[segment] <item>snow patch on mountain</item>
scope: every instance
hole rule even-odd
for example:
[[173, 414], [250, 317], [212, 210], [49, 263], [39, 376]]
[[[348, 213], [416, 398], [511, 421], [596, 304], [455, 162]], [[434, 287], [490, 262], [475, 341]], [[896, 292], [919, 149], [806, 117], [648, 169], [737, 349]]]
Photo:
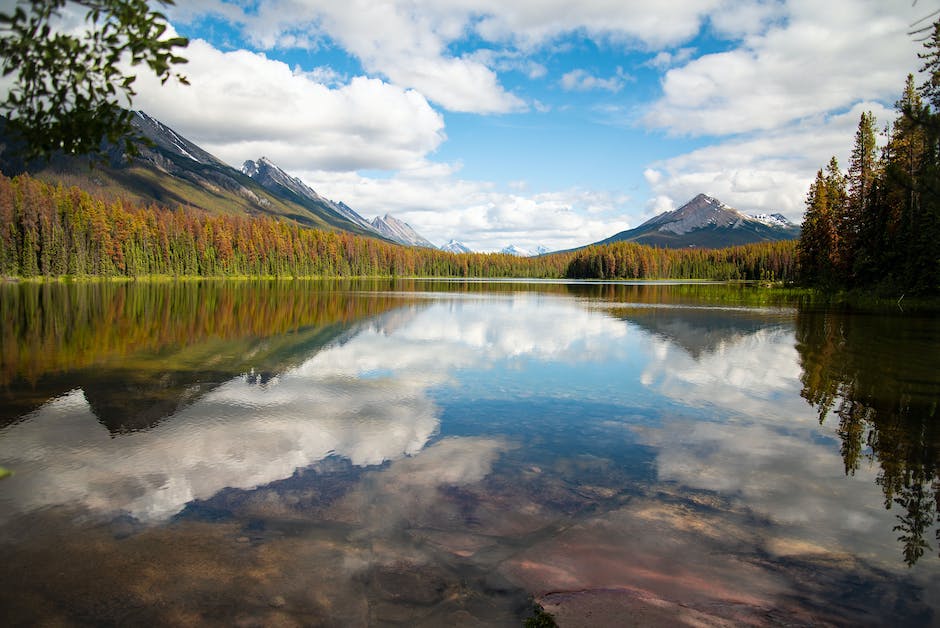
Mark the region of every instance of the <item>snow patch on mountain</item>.
[[438, 248], [414, 230], [409, 224], [397, 219], [387, 213], [384, 217], [375, 217], [370, 224], [380, 234], [396, 242], [410, 246], [416, 246], [428, 248]]
[[780, 227], [794, 227], [795, 225], [780, 213], [776, 213], [770, 214], [762, 213], [760, 214], [754, 214], [748, 215], [748, 217], [769, 226]]
[[451, 239], [445, 244], [440, 247], [440, 250], [453, 253], [469, 253], [473, 252], [471, 249], [462, 243], [454, 239]]
[[242, 172], [270, 190], [271, 186], [279, 186], [298, 196], [303, 197], [318, 203], [344, 218], [373, 233], [378, 233], [374, 226], [367, 220], [342, 202], [335, 202], [323, 197], [297, 177], [291, 176], [264, 156], [255, 161], [251, 160], [244, 161]]
[[172, 129], [161, 122], [142, 111], [135, 111], [130, 123], [155, 144], [163, 149], [181, 156], [200, 164], [209, 165], [224, 165], [220, 160], [193, 143], [181, 136]]

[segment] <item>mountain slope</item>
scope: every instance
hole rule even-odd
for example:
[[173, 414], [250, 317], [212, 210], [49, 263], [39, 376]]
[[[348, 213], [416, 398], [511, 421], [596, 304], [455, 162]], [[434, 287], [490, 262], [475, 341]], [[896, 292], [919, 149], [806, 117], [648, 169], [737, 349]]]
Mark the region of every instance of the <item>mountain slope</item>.
[[382, 235], [396, 242], [411, 246], [418, 246], [428, 248], [438, 248], [418, 233], [408, 224], [395, 218], [387, 213], [384, 217], [380, 217], [376, 216], [371, 222], [371, 226]]
[[246, 160], [242, 168], [242, 173], [248, 176], [270, 192], [285, 200], [296, 203], [321, 216], [332, 225], [345, 230], [353, 230], [345, 223], [350, 222], [359, 227], [357, 232], [370, 233], [374, 235], [378, 233], [369, 222], [343, 203], [339, 203], [323, 198], [301, 180], [288, 174], [265, 157], [261, 157], [256, 161]]
[[621, 232], [595, 244], [605, 244], [622, 241], [630, 241], [642, 244], [667, 248], [682, 248], [691, 247], [718, 248], [764, 241], [775, 241], [799, 238], [800, 229], [780, 214], [749, 216], [705, 194], [699, 194], [677, 210], [662, 213], [633, 229]]
[[[143, 205], [152, 204], [200, 209], [212, 213], [280, 216], [311, 227], [345, 231], [378, 237], [376, 232], [327, 207], [308, 202], [278, 191], [272, 192], [244, 173], [226, 164], [159, 121], [138, 110], [133, 116], [132, 125], [153, 145], [139, 144], [139, 155], [127, 159], [119, 147], [110, 147], [103, 162], [92, 162], [87, 158], [60, 156], [41, 166], [26, 168], [13, 157], [5, 154], [0, 162], [4, 174], [11, 176], [27, 170], [36, 177], [48, 182], [74, 185], [100, 197], [125, 200]], [[0, 137], [0, 148], [6, 143]]]

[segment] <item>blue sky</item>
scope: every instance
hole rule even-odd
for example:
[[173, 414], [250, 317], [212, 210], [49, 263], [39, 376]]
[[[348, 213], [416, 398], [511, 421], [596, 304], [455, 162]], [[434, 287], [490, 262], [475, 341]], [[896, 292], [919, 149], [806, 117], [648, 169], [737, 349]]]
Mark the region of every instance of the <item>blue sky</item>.
[[749, 213], [778, 211], [799, 222], [809, 181], [832, 154], [845, 165], [860, 112], [872, 109], [881, 124], [889, 123], [906, 74], [917, 70], [919, 45], [906, 34], [912, 22], [931, 10], [906, 0], [670, 0], [634, 2], [629, 0], [346, 0], [191, 0], [167, 11], [174, 29], [191, 39], [186, 70], [191, 86], [160, 85], [141, 76], [136, 104], [233, 165], [264, 155], [329, 198], [346, 202], [366, 218], [387, 213], [406, 221], [437, 245], [455, 237], [478, 251], [507, 247], [562, 249], [602, 239], [705, 192]]

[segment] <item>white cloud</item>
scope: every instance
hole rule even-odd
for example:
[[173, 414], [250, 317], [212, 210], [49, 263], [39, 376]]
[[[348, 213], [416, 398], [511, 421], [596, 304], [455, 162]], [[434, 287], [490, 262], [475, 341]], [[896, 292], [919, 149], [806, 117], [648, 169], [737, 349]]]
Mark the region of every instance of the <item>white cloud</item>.
[[539, 244], [551, 250], [567, 249], [600, 240], [630, 227], [630, 222], [625, 213], [629, 198], [614, 193], [575, 189], [561, 191], [524, 193], [517, 189], [501, 190], [491, 183], [458, 179], [445, 168], [432, 168], [415, 176], [405, 171], [386, 178], [373, 178], [354, 173], [302, 172], [297, 175], [326, 198], [341, 199], [366, 217], [388, 213], [408, 223], [425, 237], [439, 245], [455, 237], [473, 250], [484, 252], [497, 251], [511, 243], [533, 251]]
[[907, 2], [836, 0], [822, 5], [812, 0], [792, 0], [786, 4], [786, 19], [763, 33], [747, 35], [741, 48], [702, 56], [683, 66], [668, 71], [662, 82], [663, 96], [650, 106], [644, 120], [647, 125], [682, 134], [726, 135], [759, 130], [772, 130], [794, 121], [849, 107], [862, 100], [892, 101], [901, 89], [904, 77], [911, 68], [919, 45], [905, 32], [918, 11]]
[[695, 53], [697, 49], [690, 47], [685, 47], [672, 52], [663, 50], [659, 52], [644, 65], [661, 70], [665, 70], [673, 66], [682, 64], [688, 61]]
[[296, 71], [286, 64], [246, 50], [223, 52], [200, 40], [192, 41], [186, 52], [189, 62], [184, 69], [191, 86], [182, 86], [169, 82], [162, 87], [156, 79], [140, 74], [135, 104], [232, 165], [239, 166], [246, 159], [266, 155], [287, 170], [304, 169], [342, 170], [406, 168], [420, 161], [444, 140], [444, 120], [419, 93], [372, 78], [356, 77], [338, 88], [326, 85], [337, 77]]
[[872, 111], [880, 125], [894, 120], [894, 111], [875, 102], [858, 103], [847, 112], [805, 120], [771, 132], [757, 133], [704, 147], [689, 153], [658, 162], [644, 174], [654, 194], [669, 199], [678, 207], [699, 193], [705, 192], [745, 212], [770, 210], [782, 213], [797, 223], [802, 219], [805, 198], [809, 185], [817, 170], [825, 165], [833, 154], [846, 169], [855, 131], [862, 111]]
[[625, 81], [630, 78], [623, 72], [623, 69], [618, 67], [616, 75], [606, 78], [597, 77], [582, 69], [576, 69], [566, 73], [561, 77], [560, 84], [565, 90], [572, 91], [579, 91], [602, 90], [614, 93], [618, 92], [624, 87]]
[[[478, 54], [456, 55], [450, 47], [472, 35], [497, 46], [523, 52], [546, 46], [567, 33], [582, 32], [593, 38], [627, 46], [653, 50], [686, 42], [697, 34], [708, 13], [723, 7], [721, 0], [690, 3], [686, 0], [666, 0], [654, 3], [635, 1], [586, 0], [575, 4], [561, 0], [544, 0], [507, 3], [500, 0], [412, 0], [335, 2], [331, 0], [271, 0], [242, 11], [223, 1], [202, 1], [195, 7], [178, 7], [171, 14], [174, 19], [186, 22], [206, 13], [215, 13], [243, 26], [246, 36], [261, 49], [297, 47], [315, 49], [334, 43], [358, 59], [367, 72], [382, 75], [395, 84], [414, 89], [449, 110], [479, 113], [501, 113], [527, 108], [525, 101], [502, 86], [495, 71], [502, 68], [496, 63], [486, 63]], [[544, 77], [544, 68], [535, 63], [526, 66], [531, 78]], [[737, 3], [739, 11], [764, 2]]]
[[[610, 49], [637, 49], [654, 54], [646, 65], [664, 71], [661, 97], [640, 109], [643, 126], [668, 134], [731, 137], [693, 151], [647, 164], [660, 177], [647, 181], [651, 192], [644, 211], [676, 206], [704, 191], [746, 211], [779, 211], [799, 221], [809, 180], [830, 154], [847, 155], [860, 105], [880, 112], [898, 96], [905, 73], [915, 66], [919, 45], [906, 35], [907, 25], [924, 12], [903, 0], [835, 0], [823, 6], [812, 0], [616, 2], [592, 0], [574, 4], [560, 0], [505, 2], [494, 0], [400, 0], [338, 3], [325, 0], [275, 0], [258, 4], [249, 11], [215, 0], [174, 8], [172, 18], [186, 21], [213, 10], [242, 28], [247, 38], [263, 49], [303, 47], [315, 50], [336, 46], [357, 59], [372, 78], [358, 77], [343, 84], [326, 72], [279, 69], [262, 55], [250, 55], [253, 61], [191, 47], [191, 79], [207, 73], [205, 90], [164, 90], [152, 112], [233, 164], [265, 154], [327, 195], [344, 201], [365, 215], [393, 213], [438, 243], [457, 237], [482, 250], [496, 250], [507, 244], [561, 248], [600, 239], [628, 227], [621, 197], [595, 202], [602, 193], [572, 190], [540, 195], [498, 191], [488, 182], [458, 180], [452, 174], [459, 164], [432, 164], [429, 157], [444, 140], [444, 120], [427, 102], [455, 112], [493, 113], [532, 108], [541, 112], [561, 111], [503, 87], [499, 72], [520, 72], [532, 79], [545, 78], [549, 68], [536, 56], [574, 32]], [[577, 68], [560, 79], [564, 89], [624, 91], [625, 73], [605, 78]], [[710, 55], [690, 46], [704, 28], [728, 42], [728, 48]], [[373, 180], [349, 172], [366, 168], [399, 171], [389, 179]], [[526, 233], [517, 226], [526, 215], [547, 235]], [[634, 119], [638, 104], [616, 106]]]

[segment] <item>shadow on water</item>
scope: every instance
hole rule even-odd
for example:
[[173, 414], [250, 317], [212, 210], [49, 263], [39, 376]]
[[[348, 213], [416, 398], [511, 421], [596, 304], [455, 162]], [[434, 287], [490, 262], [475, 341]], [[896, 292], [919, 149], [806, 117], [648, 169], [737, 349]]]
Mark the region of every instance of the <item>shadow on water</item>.
[[940, 323], [934, 316], [853, 314], [802, 308], [797, 317], [797, 344], [802, 370], [802, 396], [817, 410], [820, 423], [837, 420], [846, 475], [853, 475], [863, 463], [876, 464], [880, 470], [876, 481], [883, 491], [885, 508], [897, 511], [896, 530], [906, 564], [913, 565], [931, 548], [928, 539], [932, 532], [940, 548], [940, 358]]

